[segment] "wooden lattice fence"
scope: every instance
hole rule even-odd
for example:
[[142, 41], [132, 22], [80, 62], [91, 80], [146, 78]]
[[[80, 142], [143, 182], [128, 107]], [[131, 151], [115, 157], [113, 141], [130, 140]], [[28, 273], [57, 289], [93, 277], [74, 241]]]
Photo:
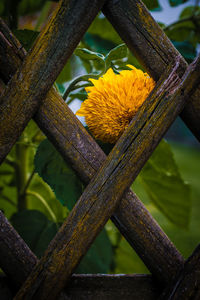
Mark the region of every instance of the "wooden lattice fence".
[[[0, 265], [9, 280], [2, 278], [0, 286], [2, 294], [7, 292], [7, 299], [9, 299], [8, 285], [16, 294], [15, 299], [72, 299], [200, 299], [200, 251], [199, 247], [186, 262], [135, 194], [128, 189], [160, 141], [164, 134], [179, 114], [196, 137], [200, 140], [200, 56], [189, 66], [174, 47], [164, 33], [153, 19], [141, 1], [137, 0], [92, 0], [62, 0], [49, 22], [40, 34], [34, 46], [27, 54], [20, 44], [4, 23], [0, 21], [0, 78], [7, 85], [0, 98], [0, 162], [2, 162], [25, 128], [29, 120], [33, 118], [40, 128], [88, 186], [42, 257], [39, 261], [5, 218], [0, 212]], [[115, 146], [107, 158], [103, 152], [70, 110], [59, 94], [52, 87], [55, 80], [91, 23], [101, 9], [125, 42], [141, 63], [157, 82], [156, 86]], [[109, 218], [112, 220], [149, 269], [153, 275], [72, 275], [75, 268]]]

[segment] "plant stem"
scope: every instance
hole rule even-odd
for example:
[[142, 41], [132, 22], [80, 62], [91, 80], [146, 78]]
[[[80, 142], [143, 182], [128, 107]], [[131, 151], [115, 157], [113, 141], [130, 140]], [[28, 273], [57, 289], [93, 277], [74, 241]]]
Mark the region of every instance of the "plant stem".
[[99, 74], [88, 74], [86, 75], [82, 75], [76, 78], [70, 83], [63, 96], [63, 99], [66, 100], [68, 95], [69, 95], [70, 92], [76, 89], [75, 86], [78, 83], [82, 81], [89, 82], [87, 81], [91, 78], [96, 79], [101, 75]]
[[35, 174], [35, 170], [34, 168], [28, 179], [25, 185], [23, 190], [22, 195], [25, 195], [28, 188], [29, 187], [32, 180]]
[[29, 152], [27, 144], [19, 143], [17, 144], [16, 145], [16, 163], [17, 161], [15, 168], [16, 175], [17, 193], [17, 200], [18, 212], [27, 208], [27, 200], [26, 193], [24, 193], [25, 187], [27, 183], [28, 178], [28, 164]]
[[51, 208], [42, 196], [39, 194], [37, 192], [28, 190], [26, 193], [26, 195], [31, 195], [38, 199], [44, 206], [50, 215], [52, 219], [55, 223], [57, 223], [57, 219], [56, 216]]

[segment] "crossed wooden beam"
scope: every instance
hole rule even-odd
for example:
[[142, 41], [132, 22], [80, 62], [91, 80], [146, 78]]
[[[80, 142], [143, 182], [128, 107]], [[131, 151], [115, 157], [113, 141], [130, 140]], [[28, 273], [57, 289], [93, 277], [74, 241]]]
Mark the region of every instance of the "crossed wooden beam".
[[[11, 277], [18, 288], [25, 280], [15, 299], [55, 299], [62, 290], [82, 257], [106, 222], [110, 217], [159, 282], [168, 287], [163, 296], [168, 297], [173, 282], [183, 269], [184, 261], [182, 257], [134, 193], [127, 189], [131, 184], [175, 118], [182, 112], [182, 118], [199, 140], [200, 117], [199, 90], [200, 75], [199, 58], [189, 67], [150, 15], [140, 0], [106, 1], [72, 0], [70, 1], [61, 1], [50, 21], [40, 35], [31, 51], [27, 54], [3, 22], [0, 22], [0, 72], [2, 80], [8, 84], [0, 100], [0, 162], [4, 159], [32, 117], [58, 150], [77, 172], [83, 181], [88, 184], [83, 194], [57, 234], [50, 244], [45, 254], [39, 262], [10, 225], [1, 213], [1, 238], [0, 243], [2, 256], [1, 266], [5, 273]], [[130, 48], [155, 79], [160, 78], [155, 88], [107, 158], [101, 149], [86, 131], [55, 90], [51, 86], [83, 35], [94, 18], [101, 9]], [[13, 276], [13, 270], [8, 261], [12, 259], [14, 265], [19, 265], [17, 272], [20, 276]]]

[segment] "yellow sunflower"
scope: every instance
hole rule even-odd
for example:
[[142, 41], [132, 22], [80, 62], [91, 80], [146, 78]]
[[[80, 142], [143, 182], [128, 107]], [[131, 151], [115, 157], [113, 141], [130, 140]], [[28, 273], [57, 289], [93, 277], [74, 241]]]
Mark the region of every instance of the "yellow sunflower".
[[119, 73], [121, 74], [115, 74], [111, 68], [101, 77], [98, 80], [90, 79], [93, 84], [93, 86], [85, 88], [88, 94], [88, 98], [83, 102], [80, 109], [75, 113], [80, 116], [84, 116], [87, 125], [95, 138], [106, 143], [115, 143], [127, 127], [128, 127], [129, 123], [154, 87], [156, 82], [146, 73], [130, 65], [127, 66], [132, 70], [124, 70]]

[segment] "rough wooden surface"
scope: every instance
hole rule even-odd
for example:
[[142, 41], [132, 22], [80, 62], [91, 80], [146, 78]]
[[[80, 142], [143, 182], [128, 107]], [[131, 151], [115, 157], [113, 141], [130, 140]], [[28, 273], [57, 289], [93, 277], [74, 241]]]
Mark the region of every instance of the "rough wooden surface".
[[199, 244], [193, 253], [188, 259], [185, 263], [184, 269], [180, 272], [174, 282], [164, 290], [163, 294], [161, 295], [159, 299], [162, 300], [199, 300], [200, 298], [200, 246]]
[[150, 275], [121, 275], [73, 275], [70, 280], [69, 285], [71, 290], [66, 290], [66, 295], [69, 300], [103, 300], [101, 299], [108, 300], [154, 300], [158, 299], [160, 292], [159, 288], [156, 284], [152, 279]]
[[32, 270], [33, 266], [36, 264], [37, 260], [36, 256], [35, 256], [10, 224], [1, 211], [0, 212], [0, 266], [7, 275], [15, 288], [19, 288], [25, 280]]
[[85, 32], [94, 18], [101, 8], [104, 2], [103, 0], [95, 0], [91, 2], [90, 0], [64, 0], [59, 2], [58, 8], [55, 10], [51, 19], [39, 36], [34, 45], [27, 55], [21, 68], [15, 74], [10, 81], [5, 91], [0, 100], [0, 162], [2, 162], [36, 110], [42, 100], [50, 88]]
[[[160, 292], [155, 281], [153, 281], [151, 276], [137, 275], [73, 275], [69, 283], [68, 287], [64, 290], [62, 296], [58, 299], [81, 300], [106, 299], [110, 300], [115, 299], [133, 299], [132, 296], [136, 300], [144, 299], [145, 300], [154, 300], [158, 298]], [[17, 287], [18, 289], [26, 278], [36, 263], [37, 259], [17, 233], [8, 222], [4, 215], [0, 211], [0, 263], [1, 267], [5, 266], [6, 270], [10, 267], [10, 272], [7, 279], [4, 275], [0, 277], [0, 300], [12, 300]]]
[[171, 75], [167, 74], [159, 83], [133, 119], [130, 125], [120, 138], [116, 144], [96, 176], [93, 177], [75, 206], [50, 244], [44, 255], [40, 261], [36, 266], [14, 299], [55, 299], [66, 283], [75, 268], [109, 218], [116, 208], [124, 192], [132, 183], [168, 128], [183, 108], [187, 98], [191, 95], [200, 80], [200, 58], [192, 65], [189, 67], [184, 75], [181, 81], [176, 73], [179, 64], [173, 69]]
[[[110, 275], [98, 274], [100, 275], [80, 274], [76, 275], [74, 274], [71, 278], [69, 284], [70, 288], [65, 289], [62, 295], [59, 300], [102, 300], [123, 300], [121, 299], [130, 300], [154, 300], [158, 299], [161, 292], [160, 288], [156, 284], [151, 275], [126, 275], [122, 274], [118, 275]], [[0, 300], [12, 300], [14, 294], [10, 283], [8, 278], [2, 274], [0, 277]]]
[[[134, 53], [140, 62], [148, 71], [155, 80], [158, 80], [165, 70], [168, 65], [172, 62], [175, 62], [178, 52], [159, 26], [154, 20], [149, 12], [140, 0], [108, 0], [105, 4], [103, 11], [105, 15], [133, 53]], [[199, 87], [188, 102], [181, 114], [182, 119], [194, 134], [199, 141], [200, 139], [200, 87]], [[185, 60], [181, 56], [180, 65], [178, 72], [181, 77], [187, 66]]]
[[2, 274], [0, 274], [0, 299], [3, 300], [12, 300], [13, 298], [13, 294], [14, 294], [12, 290], [11, 285], [8, 278], [6, 277]]
[[[164, 285], [170, 281], [183, 264], [183, 258], [158, 225], [141, 202], [133, 192], [129, 191], [122, 199], [112, 219], [119, 229], [139, 255], [157, 280]], [[106, 156], [96, 143], [87, 132], [62, 99], [53, 88], [47, 97], [43, 102], [36, 114], [34, 118], [37, 123], [61, 153], [65, 159], [69, 161], [72, 166], [77, 172], [83, 181], [87, 184], [105, 160]], [[3, 34], [6, 30], [8, 43], [14, 45], [12, 41], [15, 38], [2, 21], [0, 24], [0, 32]], [[0, 35], [0, 52], [2, 45], [4, 49], [7, 42]], [[18, 68], [21, 62], [21, 58], [15, 59], [12, 65]], [[1, 68], [1, 63], [4, 59], [4, 65], [6, 65], [6, 56], [0, 56], [0, 70]], [[13, 74], [5, 74], [4, 80], [6, 84], [6, 78]], [[11, 56], [18, 52], [16, 49]]]

